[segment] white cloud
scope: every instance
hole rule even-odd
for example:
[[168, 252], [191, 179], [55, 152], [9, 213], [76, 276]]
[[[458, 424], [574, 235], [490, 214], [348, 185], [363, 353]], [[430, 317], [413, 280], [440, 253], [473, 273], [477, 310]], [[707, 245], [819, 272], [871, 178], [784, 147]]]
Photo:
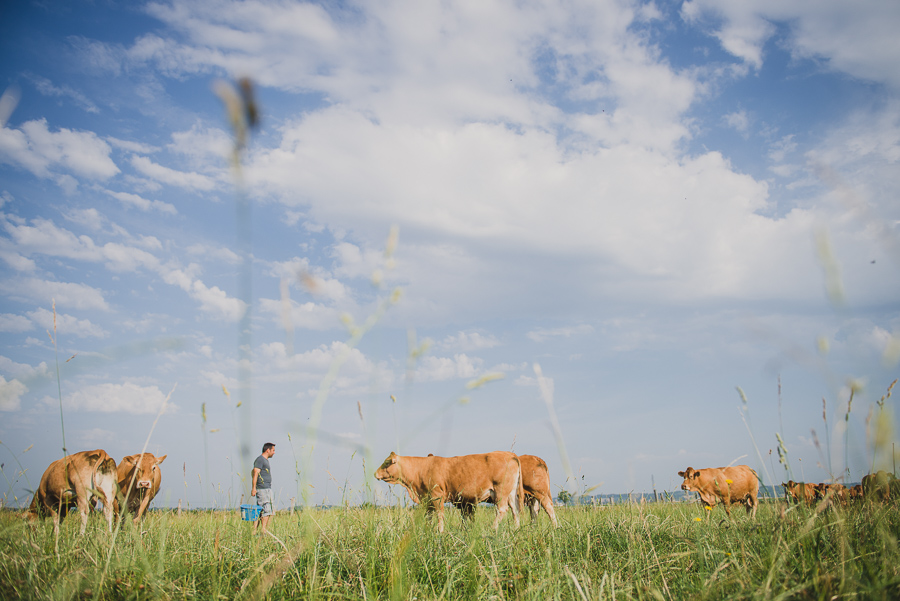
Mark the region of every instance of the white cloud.
[[165, 184], [196, 191], [209, 191], [215, 188], [216, 184], [214, 180], [207, 176], [199, 173], [179, 171], [158, 164], [143, 156], [132, 156], [131, 161], [132, 166], [138, 171], [144, 175]]
[[125, 205], [137, 208], [143, 211], [149, 211], [153, 210], [159, 212], [173, 215], [177, 214], [177, 210], [172, 204], [157, 200], [148, 200], [136, 194], [125, 192], [121, 192], [107, 191], [107, 193], [121, 202]]
[[0, 376], [0, 411], [17, 411], [21, 405], [21, 396], [29, 389], [23, 384], [15, 379], [8, 381], [2, 376]]
[[0, 314], [0, 331], [5, 332], [23, 332], [31, 330], [34, 326], [30, 319], [25, 316], [5, 313], [7, 314]]
[[32, 278], [14, 278], [0, 281], [0, 292], [9, 298], [19, 300], [23, 302], [36, 302], [47, 307], [55, 300], [58, 307], [64, 307], [84, 310], [89, 309], [98, 309], [105, 310], [109, 308], [104, 298], [102, 291], [83, 284], [49, 281]]
[[[109, 383], [85, 386], [75, 392], [65, 396], [63, 400], [64, 406], [70, 410], [93, 412], [110, 413], [156, 414], [163, 405], [167, 396], [156, 386], [142, 386], [129, 382], [122, 384]], [[166, 408], [167, 413], [171, 411], [176, 407], [171, 401]]]
[[303, 303], [290, 299], [289, 311], [285, 312], [285, 307], [282, 301], [273, 299], [260, 299], [260, 308], [262, 313], [270, 316], [273, 322], [284, 329], [301, 328], [313, 330], [330, 330], [341, 326], [340, 310], [310, 301]]
[[234, 265], [240, 264], [242, 260], [240, 256], [229, 248], [223, 247], [214, 247], [204, 244], [193, 244], [186, 249], [189, 255], [200, 257], [204, 257]]
[[878, 0], [863, 0], [850, 4], [837, 0], [828, 0], [814, 4], [765, 0], [749, 3], [738, 0], [692, 0], [683, 4], [682, 13], [689, 21], [696, 22], [709, 14], [722, 20], [715, 33], [727, 51], [758, 68], [764, 60], [763, 47], [776, 30], [772, 22], [788, 24], [791, 49], [795, 56], [822, 59], [832, 68], [860, 78], [888, 83], [895, 87], [900, 86], [896, 65], [900, 57], [900, 48], [894, 31], [899, 11], [895, 3]]
[[186, 292], [192, 298], [200, 303], [200, 309], [214, 318], [224, 319], [225, 321], [234, 322], [240, 320], [246, 309], [246, 303], [239, 299], [232, 297], [216, 286], [208, 286], [198, 279], [194, 279], [193, 275], [187, 270], [175, 268], [165, 267], [160, 269], [160, 275], [166, 283], [177, 286]]
[[478, 332], [461, 332], [457, 334], [448, 336], [440, 342], [440, 348], [464, 351], [472, 351], [496, 347], [500, 345], [500, 341], [493, 335], [485, 335]]
[[28, 316], [43, 329], [53, 332], [55, 327], [57, 332], [61, 335], [66, 336], [70, 335], [80, 337], [106, 338], [109, 334], [101, 327], [94, 324], [89, 320], [83, 319], [78, 319], [70, 315], [63, 313], [56, 313], [55, 317], [53, 312], [44, 308], [40, 308], [34, 311], [28, 312]]
[[[332, 367], [341, 361], [341, 368], [333, 386], [335, 391], [345, 393], [351, 392], [365, 393], [373, 380], [373, 373], [377, 371], [380, 389], [386, 389], [392, 376], [377, 367], [357, 348], [352, 348], [342, 341], [336, 341], [299, 353], [289, 354], [283, 342], [262, 344], [254, 355], [258, 377], [271, 381], [298, 382], [313, 386], [317, 386]], [[317, 388], [310, 388], [309, 394], [314, 395]]]
[[17, 379], [22, 380], [26, 382], [33, 378], [44, 376], [48, 373], [47, 363], [42, 362], [35, 367], [28, 364], [17, 363], [4, 356], [0, 356], [0, 371], [10, 375]]
[[749, 129], [749, 117], [746, 111], [742, 110], [725, 115], [724, 119], [727, 126], [728, 126], [743, 134], [747, 133]]
[[32, 82], [40, 93], [46, 96], [51, 96], [71, 99], [74, 103], [90, 113], [99, 113], [99, 109], [88, 97], [67, 85], [57, 86], [46, 78], [35, 75], [26, 75]]
[[66, 173], [58, 174], [59, 169], [69, 170], [74, 175], [91, 179], [106, 180], [119, 173], [119, 169], [109, 157], [111, 150], [108, 144], [91, 132], [80, 132], [63, 128], [56, 132], [50, 131], [44, 119], [24, 123], [19, 129], [0, 128], [0, 161], [23, 167], [37, 176], [47, 178], [55, 174], [66, 176]]
[[474, 377], [483, 370], [483, 360], [476, 357], [470, 357], [462, 352], [451, 357], [437, 357], [428, 355], [419, 359], [414, 376], [415, 380], [419, 382], [442, 381], [453, 379], [466, 379]]
[[586, 324], [578, 324], [580, 325], [547, 329], [541, 328], [527, 333], [527, 337], [536, 342], [543, 342], [551, 338], [560, 337], [569, 338], [575, 336], [584, 336], [593, 334], [594, 330], [593, 326]]

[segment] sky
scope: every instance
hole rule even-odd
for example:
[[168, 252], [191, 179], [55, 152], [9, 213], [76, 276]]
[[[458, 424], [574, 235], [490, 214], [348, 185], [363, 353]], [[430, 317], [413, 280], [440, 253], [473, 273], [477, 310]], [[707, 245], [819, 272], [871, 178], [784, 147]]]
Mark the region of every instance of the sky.
[[677, 490], [682, 469], [747, 463], [768, 483], [858, 479], [876, 467], [892, 468], [896, 402], [888, 387], [900, 374], [900, 185], [900, 4], [893, 0], [795, 0], [649, 2], [624, 0], [403, 2], [195, 1], [133, 2], [5, 2], [0, 9], [0, 445], [2, 504], [26, 506], [47, 465], [67, 452], [103, 448], [116, 459], [145, 450], [165, 458], [157, 507], [233, 507], [248, 500], [250, 468], [265, 441], [277, 444], [272, 466], [276, 505], [406, 502], [404, 491], [373, 480], [372, 473], [389, 453], [451, 456], [502, 450], [538, 455], [548, 462], [553, 492], [600, 494]]

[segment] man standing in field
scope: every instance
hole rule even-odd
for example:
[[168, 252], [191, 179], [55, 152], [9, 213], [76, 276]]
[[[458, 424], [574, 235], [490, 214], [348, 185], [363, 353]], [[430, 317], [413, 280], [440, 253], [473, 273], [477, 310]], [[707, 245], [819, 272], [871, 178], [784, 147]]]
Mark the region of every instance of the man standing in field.
[[257, 529], [257, 524], [261, 521], [262, 533], [268, 533], [268, 523], [270, 516], [274, 515], [273, 502], [273, 493], [271, 487], [271, 473], [269, 459], [275, 454], [275, 444], [267, 441], [262, 448], [262, 453], [254, 462], [252, 474], [251, 496], [257, 496], [257, 505], [262, 506], [262, 512], [259, 520], [253, 522], [252, 530], [255, 535]]

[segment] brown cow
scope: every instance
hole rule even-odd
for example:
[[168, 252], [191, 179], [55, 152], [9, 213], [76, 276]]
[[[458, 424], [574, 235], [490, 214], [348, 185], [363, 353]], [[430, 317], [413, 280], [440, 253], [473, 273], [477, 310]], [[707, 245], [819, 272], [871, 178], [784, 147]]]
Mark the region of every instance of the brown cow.
[[848, 501], [849, 493], [848, 489], [841, 483], [820, 483], [815, 486], [816, 495], [817, 499], [825, 503], [825, 506], [837, 504], [842, 506], [846, 506]]
[[497, 504], [498, 512], [493, 524], [496, 531], [507, 510], [511, 509], [517, 528], [520, 524], [519, 511], [522, 507], [524, 492], [519, 458], [512, 452], [497, 451], [489, 453], [444, 458], [436, 456], [420, 457], [400, 456], [393, 452], [389, 456], [375, 472], [375, 478], [390, 484], [400, 484], [405, 487], [413, 501], [419, 504], [425, 504], [427, 513], [437, 512], [439, 533], [444, 531], [444, 504], [450, 502], [460, 510], [464, 519], [473, 519], [476, 505], [481, 502], [491, 502]]
[[758, 477], [752, 469], [745, 465], [720, 468], [706, 468], [698, 470], [689, 467], [684, 471], [677, 474], [685, 479], [681, 486], [682, 490], [698, 492], [702, 503], [709, 509], [715, 506], [717, 499], [722, 501], [727, 515], [730, 517], [730, 507], [732, 503], [738, 503], [746, 505], [747, 513], [754, 517], [758, 506], [757, 498], [759, 486]]
[[785, 493], [786, 500], [796, 503], [803, 502], [809, 506], [814, 506], [816, 503], [816, 485], [812, 483], [795, 482], [790, 480], [786, 483], [782, 483]]
[[861, 484], [853, 485], [849, 490], [849, 494], [848, 496], [850, 501], [855, 501], [862, 500], [864, 496], [863, 492], [863, 488]]
[[167, 455], [156, 458], [152, 453], [143, 453], [124, 457], [118, 466], [117, 473], [118, 485], [125, 502], [125, 511], [136, 514], [134, 518], [135, 523], [139, 522], [145, 513], [150, 503], [159, 491], [161, 480], [161, 471], [159, 466], [165, 459]]
[[32, 519], [49, 515], [54, 519], [54, 534], [58, 536], [60, 522], [66, 515], [70, 507], [74, 504], [81, 514], [81, 534], [85, 532], [91, 501], [95, 498], [103, 503], [103, 511], [111, 531], [114, 504], [117, 490], [116, 475], [116, 462], [102, 449], [75, 453], [52, 462], [45, 471], [29, 508], [26, 513], [26, 517]]
[[555, 514], [550, 487], [548, 466], [545, 461], [539, 457], [531, 455], [519, 455], [522, 474], [522, 480], [525, 496], [525, 503], [530, 511], [532, 521], [536, 520], [541, 506], [545, 510], [554, 526], [558, 527], [558, 522]]
[[[522, 481], [524, 492], [524, 504], [528, 507], [532, 521], [536, 520], [542, 506], [555, 527], [559, 526], [553, 505], [549, 479], [549, 471], [546, 463], [542, 458], [531, 455], [519, 455], [522, 474]], [[434, 457], [430, 453], [428, 457]]]
[[892, 493], [896, 494], [900, 484], [894, 474], [879, 469], [875, 474], [868, 474], [862, 478], [861, 484], [865, 498], [886, 502], [891, 499]]

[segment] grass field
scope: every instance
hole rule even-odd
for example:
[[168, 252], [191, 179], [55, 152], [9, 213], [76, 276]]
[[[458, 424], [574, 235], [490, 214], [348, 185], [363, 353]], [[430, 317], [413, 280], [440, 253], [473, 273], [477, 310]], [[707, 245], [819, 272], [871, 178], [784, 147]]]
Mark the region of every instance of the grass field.
[[86, 537], [78, 537], [78, 517], [69, 517], [62, 527], [57, 555], [50, 521], [29, 525], [11, 511], [0, 512], [0, 599], [12, 599], [654, 599], [900, 599], [900, 511], [896, 506], [868, 505], [820, 512], [773, 501], [761, 504], [756, 521], [738, 513], [729, 523], [719, 507], [705, 520], [697, 503], [628, 504], [601, 508], [577, 507], [559, 508], [561, 527], [554, 531], [545, 515], [533, 525], [527, 517], [518, 531], [505, 521], [496, 534], [489, 528], [495, 508], [480, 506], [473, 526], [464, 528], [457, 511], [449, 509], [447, 531], [440, 536], [421, 510], [401, 508], [351, 508], [281, 512], [272, 521], [273, 536], [253, 536], [237, 512], [152, 512], [139, 530], [128, 522], [112, 536], [98, 515], [92, 517]]

